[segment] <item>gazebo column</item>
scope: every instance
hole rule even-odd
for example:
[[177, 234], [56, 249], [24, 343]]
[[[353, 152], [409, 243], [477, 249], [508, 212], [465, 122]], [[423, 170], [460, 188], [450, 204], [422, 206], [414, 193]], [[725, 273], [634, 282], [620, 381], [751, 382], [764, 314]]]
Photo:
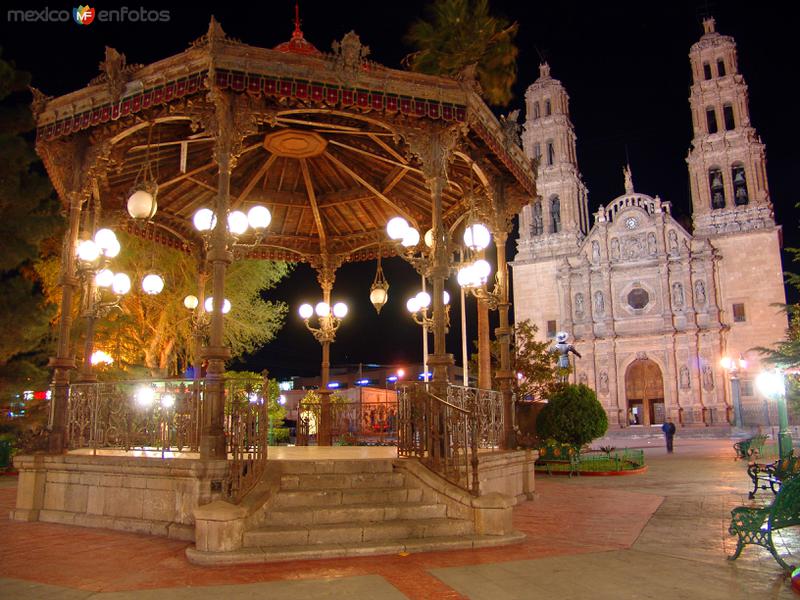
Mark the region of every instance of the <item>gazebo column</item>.
[[497, 273], [499, 326], [494, 331], [500, 347], [500, 367], [496, 374], [502, 396], [504, 421], [503, 448], [508, 449], [514, 445], [511, 438], [513, 431], [513, 407], [512, 384], [514, 374], [511, 368], [511, 341], [512, 329], [509, 323], [509, 310], [511, 305], [509, 301], [508, 268], [506, 257], [506, 243], [508, 235], [505, 229], [498, 229], [493, 232], [497, 255]]
[[73, 300], [80, 283], [76, 274], [76, 262], [75, 251], [79, 236], [81, 212], [84, 199], [79, 192], [70, 192], [69, 197], [69, 219], [61, 259], [61, 270], [59, 282], [62, 292], [56, 356], [51, 358], [48, 365], [54, 369], [50, 421], [49, 452], [60, 453], [65, 449], [67, 426], [67, 409], [70, 373], [76, 366], [71, 344]]
[[219, 167], [218, 180], [218, 188], [214, 211], [216, 218], [216, 223], [211, 236], [207, 257], [211, 267], [213, 309], [211, 316], [209, 335], [209, 344], [205, 350], [204, 356], [208, 362], [202, 411], [203, 423], [200, 441], [200, 459], [223, 459], [227, 458], [224, 430], [224, 403], [225, 399], [224, 378], [225, 361], [231, 357], [230, 349], [224, 345], [224, 318], [222, 310], [224, 302], [225, 276], [227, 267], [232, 261], [232, 255], [228, 248], [227, 218], [230, 192], [230, 179], [232, 167], [231, 147], [226, 135], [222, 135], [218, 142], [216, 158]]
[[491, 344], [490, 335], [489, 304], [487, 300], [479, 297], [477, 300], [477, 321], [478, 343], [478, 387], [482, 389], [492, 389], [491, 370]]
[[442, 195], [445, 179], [441, 174], [428, 179], [428, 185], [432, 195], [433, 205], [433, 212], [432, 216], [434, 244], [433, 260], [431, 265], [430, 276], [432, 281], [433, 331], [434, 342], [433, 355], [428, 361], [433, 370], [433, 382], [435, 391], [442, 398], [446, 397], [446, 387], [449, 369], [454, 363], [453, 355], [446, 353], [446, 321], [444, 298], [444, 283], [449, 275], [448, 246], [447, 231], [443, 224]]

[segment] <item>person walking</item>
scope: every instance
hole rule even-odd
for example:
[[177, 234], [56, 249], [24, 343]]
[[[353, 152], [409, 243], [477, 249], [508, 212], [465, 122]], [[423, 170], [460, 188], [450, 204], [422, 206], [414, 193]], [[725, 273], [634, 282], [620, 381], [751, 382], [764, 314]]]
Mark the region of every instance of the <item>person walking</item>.
[[672, 454], [673, 450], [673, 441], [676, 430], [676, 428], [671, 418], [667, 418], [666, 422], [662, 424], [662, 430], [665, 436], [667, 452]]

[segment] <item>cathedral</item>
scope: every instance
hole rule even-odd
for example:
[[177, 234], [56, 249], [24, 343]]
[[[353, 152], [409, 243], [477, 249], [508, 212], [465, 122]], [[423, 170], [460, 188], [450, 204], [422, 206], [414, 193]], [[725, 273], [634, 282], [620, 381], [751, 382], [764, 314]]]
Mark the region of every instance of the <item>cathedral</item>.
[[624, 193], [590, 214], [576, 155], [576, 136], [569, 116], [568, 95], [560, 81], [552, 77], [548, 64], [541, 64], [539, 78], [527, 89], [523, 144], [526, 154], [536, 161], [538, 196], [520, 213], [520, 232], [513, 264], [515, 321], [528, 319], [538, 327], [541, 337], [553, 338], [559, 330], [566, 332], [581, 356], [574, 361], [574, 381], [592, 386], [608, 414], [610, 427], [656, 427], [670, 417], [678, 426], [696, 427], [734, 424], [736, 391], [721, 364], [721, 358], [746, 359], [736, 375], [741, 406], [740, 419], [746, 425], [775, 424], [774, 409], [758, 392], [753, 381], [762, 368], [755, 347], [770, 346], [784, 337], [788, 320], [774, 305], [785, 301], [780, 249], [782, 229], [775, 222], [767, 184], [765, 148], [750, 121], [747, 86], [738, 70], [735, 40], [717, 32], [712, 17], [703, 22], [704, 34], [690, 49], [692, 83], [689, 101], [694, 134], [687, 159], [692, 201], [692, 231], [688, 231], [672, 217], [670, 201], [636, 191], [630, 167], [623, 168]]

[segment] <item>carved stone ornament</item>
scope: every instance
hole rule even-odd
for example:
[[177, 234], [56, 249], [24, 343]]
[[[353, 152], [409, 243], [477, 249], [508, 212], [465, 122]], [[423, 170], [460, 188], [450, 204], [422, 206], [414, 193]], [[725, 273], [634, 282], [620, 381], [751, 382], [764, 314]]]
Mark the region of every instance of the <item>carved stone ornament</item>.
[[520, 146], [521, 148], [521, 126], [518, 121], [520, 110], [517, 109], [512, 111], [507, 115], [501, 115], [500, 120], [505, 142], [506, 148], [508, 148], [513, 145]]
[[334, 64], [337, 69], [343, 72], [357, 72], [362, 65], [366, 62], [366, 58], [370, 53], [370, 48], [362, 44], [359, 36], [352, 30], [343, 37], [341, 41], [333, 41], [332, 48], [334, 52]]
[[427, 181], [446, 178], [447, 166], [455, 157], [453, 151], [461, 137], [461, 126], [452, 126], [444, 129], [437, 127], [424, 128], [408, 127], [398, 127], [397, 132], [407, 142], [409, 154], [417, 158], [421, 163], [423, 175]]
[[91, 80], [91, 85], [105, 83], [113, 103], [118, 103], [125, 89], [126, 84], [131, 78], [131, 74], [144, 66], [140, 64], [127, 64], [125, 55], [110, 47], [106, 46], [105, 51], [105, 60], [99, 63], [100, 75]]
[[646, 352], [642, 351], [640, 351], [636, 353], [636, 360], [647, 360], [648, 358]]
[[599, 392], [602, 394], [607, 394], [609, 390], [609, 386], [608, 375], [606, 371], [601, 371], [599, 378]]

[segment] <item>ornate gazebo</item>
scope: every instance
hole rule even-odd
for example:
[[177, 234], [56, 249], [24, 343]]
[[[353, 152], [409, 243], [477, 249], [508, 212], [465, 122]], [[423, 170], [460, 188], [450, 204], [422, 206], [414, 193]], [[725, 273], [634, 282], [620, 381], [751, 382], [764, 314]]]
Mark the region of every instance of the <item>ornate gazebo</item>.
[[[444, 281], [451, 275], [456, 236], [477, 217], [490, 228], [497, 250], [497, 283], [489, 293], [500, 318], [501, 367], [497, 374], [502, 396], [502, 447], [508, 444], [512, 420], [508, 281], [505, 246], [513, 217], [535, 192], [534, 174], [518, 143], [514, 123], [502, 125], [482, 101], [468, 77], [460, 81], [390, 69], [368, 60], [369, 51], [352, 31], [325, 54], [305, 40], [298, 23], [290, 41], [270, 50], [232, 40], [212, 17], [208, 32], [182, 53], [146, 66], [127, 64], [125, 56], [108, 47], [100, 75], [85, 88], [54, 99], [34, 91], [38, 151], [69, 216], [61, 268], [62, 299], [57, 354], [51, 361], [54, 372], [49, 451], [57, 454], [67, 449], [70, 376], [76, 367], [71, 317], [79, 290], [75, 252], [79, 239], [92, 235], [85, 225], [117, 227], [188, 253], [202, 254], [208, 270], [213, 301], [207, 344], [202, 353], [209, 365], [204, 377], [199, 449], [200, 461], [227, 461], [223, 376], [225, 359], [223, 303], [227, 268], [233, 259], [302, 261], [316, 269], [324, 301], [329, 303], [337, 269], [343, 262], [404, 254], [430, 279], [432, 295], [433, 380], [425, 392], [438, 399], [447, 398], [447, 367], [454, 362], [445, 349]], [[198, 208], [209, 207], [218, 216], [256, 204], [270, 208], [272, 220], [265, 234], [243, 245], [231, 236], [222, 217], [203, 235], [191, 223]], [[131, 190], [156, 183], [157, 212], [147, 215], [153, 227], [139, 228], [126, 209]], [[404, 248], [387, 240], [386, 222], [399, 215], [421, 234], [430, 230], [430, 243]], [[440, 424], [425, 448], [410, 442], [408, 453], [423, 457], [445, 444]], [[322, 386], [327, 382], [329, 340], [323, 340]], [[324, 393], [322, 427], [326, 419]]]

